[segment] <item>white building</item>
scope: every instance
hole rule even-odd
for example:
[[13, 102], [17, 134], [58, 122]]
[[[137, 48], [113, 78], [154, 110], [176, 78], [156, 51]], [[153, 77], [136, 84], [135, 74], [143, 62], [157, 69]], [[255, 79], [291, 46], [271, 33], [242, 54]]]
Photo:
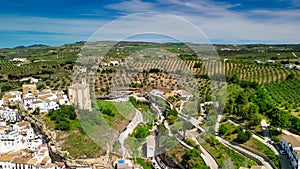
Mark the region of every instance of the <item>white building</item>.
[[37, 136], [34, 131], [29, 122], [25, 121], [13, 125], [5, 126], [0, 126], [0, 169], [39, 169], [43, 168], [56, 169], [61, 169], [65, 166], [60, 167], [53, 163], [51, 161], [48, 148], [46, 144], [43, 144], [42, 139]]
[[184, 100], [187, 100], [193, 97], [194, 96], [190, 93], [184, 90], [177, 90], [179, 91], [175, 91], [174, 96], [177, 97], [178, 97]]
[[26, 58], [13, 58], [12, 61], [17, 61], [24, 62], [28, 59]]
[[3, 105], [16, 104], [17, 104], [22, 102], [22, 92], [18, 91], [11, 91], [9, 92], [8, 92], [4, 94], [2, 99], [3, 101]]
[[63, 91], [53, 91], [49, 89], [44, 89], [46, 90], [39, 91], [36, 96], [31, 93], [25, 94], [23, 96], [23, 101], [24, 109], [27, 110], [34, 110], [37, 108], [41, 109], [40, 110], [40, 112], [47, 112], [50, 110], [55, 110], [59, 109], [59, 105], [70, 105], [70, 103], [66, 94], [65, 95]]
[[39, 79], [36, 79], [32, 77], [26, 77], [28, 78], [23, 78], [18, 81], [22, 81], [21, 82], [30, 80], [30, 83], [38, 83]]
[[285, 66], [283, 67], [293, 69], [295, 65], [296, 66], [297, 65], [291, 64], [285, 64]]
[[110, 65], [115, 66], [119, 65], [119, 62], [117, 61], [110, 61]]
[[18, 110], [16, 109], [11, 109], [7, 107], [3, 108], [5, 107], [0, 107], [0, 127], [1, 125], [1, 118], [4, 121], [9, 121], [13, 122], [17, 121], [18, 117], [18, 113], [17, 115]]
[[293, 169], [300, 169], [300, 164], [299, 153], [298, 153], [294, 150], [292, 145], [289, 143], [287, 143], [283, 138], [280, 143], [280, 144], [282, 148], [286, 153], [291, 164]]
[[299, 65], [291, 64], [285, 64], [284, 67], [287, 68], [292, 69], [296, 69], [300, 70], [300, 66]]
[[29, 148], [33, 149], [37, 148], [38, 144], [39, 144], [43, 143], [41, 139], [37, 140], [38, 139], [35, 135], [33, 130], [31, 127], [30, 123], [26, 121], [12, 125], [14, 126], [2, 126], [0, 130], [0, 153], [3, 153], [11, 151], [15, 151], [24, 148]]
[[268, 60], [265, 62], [269, 63], [273, 63], [273, 64], [277, 62], [274, 60]]

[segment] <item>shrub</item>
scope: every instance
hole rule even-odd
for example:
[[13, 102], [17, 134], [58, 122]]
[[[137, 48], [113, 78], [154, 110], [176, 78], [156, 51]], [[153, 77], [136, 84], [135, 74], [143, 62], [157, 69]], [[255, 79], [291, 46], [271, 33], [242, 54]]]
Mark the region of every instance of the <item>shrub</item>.
[[274, 136], [272, 136], [271, 139], [273, 141], [275, 141], [273, 142], [277, 144], [280, 143], [280, 139], [278, 137]]
[[229, 130], [227, 126], [223, 124], [221, 124], [219, 131], [220, 136], [221, 135], [224, 135], [229, 132]]
[[239, 132], [237, 136], [237, 142], [239, 143], [243, 143], [247, 141], [251, 138], [252, 134], [253, 133], [249, 130], [244, 131], [246, 132], [243, 131]]
[[70, 128], [70, 122], [66, 120], [61, 120], [57, 125], [56, 123], [55, 129], [64, 131], [68, 131]]

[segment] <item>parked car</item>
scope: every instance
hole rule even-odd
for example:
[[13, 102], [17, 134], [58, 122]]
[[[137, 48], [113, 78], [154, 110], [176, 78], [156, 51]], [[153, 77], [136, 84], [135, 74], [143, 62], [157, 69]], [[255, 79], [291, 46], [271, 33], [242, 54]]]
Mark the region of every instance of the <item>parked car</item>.
[[274, 141], [270, 140], [268, 140], [267, 143], [272, 144], [274, 144]]
[[283, 150], [279, 150], [279, 152], [281, 155], [285, 155], [287, 153]]

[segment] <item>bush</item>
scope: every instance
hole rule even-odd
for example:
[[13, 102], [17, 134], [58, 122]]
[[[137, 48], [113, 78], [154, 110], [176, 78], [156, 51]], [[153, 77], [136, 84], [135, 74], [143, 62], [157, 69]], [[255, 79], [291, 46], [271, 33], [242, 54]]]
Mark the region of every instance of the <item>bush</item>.
[[280, 139], [278, 137], [274, 136], [272, 136], [271, 138], [272, 142], [273, 140], [275, 144], [279, 144], [280, 143]]
[[114, 114], [111, 109], [106, 108], [102, 107], [100, 107], [100, 110], [103, 114], [113, 117], [115, 116], [115, 112]]
[[237, 126], [237, 127], [233, 132], [233, 134], [242, 132], [244, 129], [244, 127], [242, 126]]
[[249, 130], [244, 131], [246, 132], [243, 131], [239, 132], [237, 136], [237, 142], [242, 144], [243, 143], [247, 141], [251, 138], [252, 134], [253, 133]]
[[66, 131], [70, 130], [70, 120], [76, 120], [77, 116], [75, 110], [76, 109], [72, 106], [66, 105], [61, 105], [59, 110], [55, 110], [48, 113], [47, 117], [51, 119], [50, 120], [55, 122], [55, 129], [58, 130]]
[[13, 87], [11, 86], [4, 86], [2, 87], [1, 88], [1, 92], [5, 92], [13, 89]]
[[57, 125], [56, 123], [55, 129], [59, 130], [66, 131], [70, 130], [70, 122], [66, 120], [64, 120], [60, 121]]
[[178, 112], [174, 109], [167, 111], [166, 113], [168, 121], [170, 125], [174, 124], [177, 118], [178, 114]]
[[219, 131], [220, 136], [221, 135], [224, 135], [229, 132], [229, 130], [227, 126], [223, 124], [221, 124]]
[[286, 80], [290, 80], [295, 78], [295, 74], [293, 73], [289, 74], [286, 78]]
[[71, 111], [73, 112], [70, 112], [69, 117], [69, 119], [74, 120], [75, 120], [77, 116], [75, 111]]
[[136, 128], [135, 132], [130, 136], [132, 136], [136, 138], [146, 138], [150, 133], [150, 131], [149, 131], [152, 127], [149, 125], [140, 125]]

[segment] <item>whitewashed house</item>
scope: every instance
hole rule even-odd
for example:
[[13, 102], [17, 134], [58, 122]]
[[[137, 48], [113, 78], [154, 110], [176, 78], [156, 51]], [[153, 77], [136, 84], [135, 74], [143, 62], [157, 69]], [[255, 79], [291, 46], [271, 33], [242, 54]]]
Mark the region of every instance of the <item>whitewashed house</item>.
[[12, 61], [17, 61], [24, 62], [28, 59], [26, 58], [13, 58]]
[[179, 91], [175, 91], [174, 96], [177, 97], [178, 97], [184, 100], [187, 100], [193, 97], [194, 96], [190, 93], [184, 90], [177, 90]]
[[20, 169], [18, 168], [25, 169], [40, 169], [45, 168], [54, 169], [58, 169], [62, 168], [53, 163], [52, 162], [50, 157], [48, 148], [46, 144], [43, 144], [42, 139], [37, 136], [34, 131], [29, 122], [25, 121], [17, 123], [11, 126], [0, 127], [0, 169]]
[[4, 94], [2, 99], [3, 101], [3, 105], [17, 104], [22, 102], [22, 92], [18, 91], [12, 91], [8, 92]]
[[116, 66], [119, 65], [119, 62], [117, 61], [110, 61], [110, 65], [112, 66]]
[[297, 65], [291, 64], [284, 64], [286, 65], [283, 67], [287, 68], [292, 69]]
[[294, 150], [292, 145], [289, 143], [287, 143], [283, 138], [280, 143], [280, 144], [282, 148], [286, 153], [291, 164], [293, 169], [300, 169], [300, 158], [298, 153]]
[[37, 93], [37, 96], [32, 95], [34, 94], [29, 93], [24, 95], [23, 98], [24, 109], [27, 110], [34, 110], [37, 108], [41, 109], [40, 110], [40, 112], [47, 112], [50, 110], [55, 110], [59, 109], [59, 105], [70, 105], [70, 103], [66, 94], [65, 95], [63, 91], [53, 91], [53, 93], [50, 89], [46, 89]]
[[1, 109], [0, 110], [0, 120], [3, 119], [4, 121], [8, 121], [15, 122], [17, 120], [18, 116], [17, 112], [19, 111], [16, 109], [3, 108]]

